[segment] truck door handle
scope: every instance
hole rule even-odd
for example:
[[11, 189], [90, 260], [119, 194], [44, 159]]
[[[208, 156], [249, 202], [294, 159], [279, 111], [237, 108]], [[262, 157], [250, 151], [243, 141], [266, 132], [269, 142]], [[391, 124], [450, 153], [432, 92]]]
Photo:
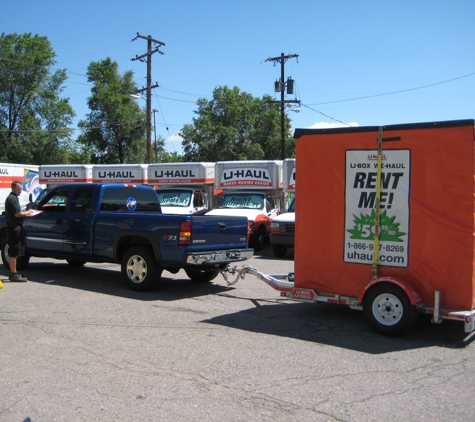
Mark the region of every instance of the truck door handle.
[[225, 230], [226, 228], [226, 224], [224, 223], [218, 223], [218, 229], [221, 230]]
[[58, 224], [62, 224], [63, 220], [61, 219], [57, 219], [55, 223]]

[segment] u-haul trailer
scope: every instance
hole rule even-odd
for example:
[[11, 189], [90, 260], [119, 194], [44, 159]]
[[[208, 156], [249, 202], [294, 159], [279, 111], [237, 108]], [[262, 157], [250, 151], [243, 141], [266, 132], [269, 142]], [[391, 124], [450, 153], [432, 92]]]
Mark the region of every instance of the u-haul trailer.
[[270, 233], [272, 219], [281, 213], [284, 203], [282, 173], [282, 161], [225, 161], [216, 163], [215, 169], [216, 177], [215, 189], [223, 189], [223, 194], [217, 205], [206, 215], [222, 215], [247, 216], [251, 230], [250, 237], [250, 246], [257, 250], [261, 250], [264, 246], [265, 240]]
[[11, 190], [11, 185], [13, 181], [18, 181], [22, 183], [23, 187], [23, 191], [19, 198], [20, 205], [23, 209], [40, 194], [43, 188], [38, 176], [39, 166], [32, 165], [5, 163], [0, 163], [0, 212], [4, 212], [5, 201]]
[[150, 164], [148, 167], [148, 180], [149, 184], [158, 186], [157, 194], [160, 201], [162, 212], [168, 214], [191, 214], [198, 215], [203, 214], [212, 209], [215, 204], [215, 163], [200, 162], [198, 163], [166, 163]]
[[465, 333], [474, 331], [475, 304], [474, 179], [475, 169], [474, 120], [453, 121], [371, 127], [328, 129], [299, 129], [295, 130], [296, 146], [296, 172], [299, 182], [296, 188], [296, 236], [294, 273], [290, 275], [267, 275], [249, 267], [231, 270], [241, 276], [250, 272], [281, 292], [281, 296], [305, 302], [325, 302], [343, 304], [363, 311], [365, 319], [376, 331], [386, 334], [396, 334], [410, 329], [419, 313], [431, 314], [433, 323], [441, 323], [445, 318], [464, 322]]

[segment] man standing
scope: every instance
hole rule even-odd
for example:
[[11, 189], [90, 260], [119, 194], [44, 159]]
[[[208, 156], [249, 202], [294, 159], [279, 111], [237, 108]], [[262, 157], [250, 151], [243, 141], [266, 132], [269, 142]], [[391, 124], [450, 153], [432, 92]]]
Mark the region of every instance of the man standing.
[[22, 192], [22, 182], [14, 181], [11, 186], [12, 190], [5, 202], [5, 217], [7, 238], [10, 274], [9, 278], [10, 282], [25, 282], [28, 280], [20, 275], [17, 271], [17, 257], [20, 251], [20, 246], [23, 241], [23, 218], [31, 216], [33, 210], [21, 211], [20, 203], [18, 198]]

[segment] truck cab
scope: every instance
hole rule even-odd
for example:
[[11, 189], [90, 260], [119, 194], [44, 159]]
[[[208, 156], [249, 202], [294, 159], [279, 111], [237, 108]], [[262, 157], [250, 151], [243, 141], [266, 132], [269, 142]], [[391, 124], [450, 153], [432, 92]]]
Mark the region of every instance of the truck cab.
[[206, 214], [207, 215], [247, 216], [250, 226], [250, 246], [258, 250], [262, 250], [266, 237], [271, 233], [271, 225], [272, 219], [280, 214], [280, 198], [275, 198], [271, 192], [261, 191], [233, 191], [229, 192], [225, 192], [214, 209]]
[[294, 196], [286, 212], [281, 214], [273, 219], [271, 226], [270, 242], [272, 245], [274, 256], [279, 258], [285, 256], [287, 249], [294, 247], [295, 239], [295, 198]]
[[156, 191], [162, 209], [162, 213], [167, 214], [177, 214], [204, 215], [209, 209], [209, 198], [207, 193], [202, 189], [191, 187], [177, 188], [173, 188], [161, 188]]

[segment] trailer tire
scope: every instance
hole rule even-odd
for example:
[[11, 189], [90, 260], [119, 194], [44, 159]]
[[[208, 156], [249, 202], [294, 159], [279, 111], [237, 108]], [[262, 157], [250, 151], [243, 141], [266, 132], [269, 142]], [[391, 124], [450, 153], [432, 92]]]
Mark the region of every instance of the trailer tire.
[[203, 269], [185, 268], [185, 271], [188, 277], [193, 281], [202, 283], [209, 282], [216, 278], [219, 273], [219, 268], [214, 267], [210, 269]]
[[122, 259], [121, 266], [122, 277], [126, 284], [131, 290], [138, 291], [145, 291], [149, 290], [157, 284], [161, 277], [162, 269], [158, 266], [150, 249], [142, 246], [133, 246], [124, 255]]
[[[9, 263], [9, 259], [8, 250], [9, 248], [7, 243], [6, 234], [3, 234], [1, 240], [1, 256], [3, 265], [9, 270], [10, 268]], [[28, 255], [21, 255], [17, 257], [17, 262], [16, 266], [17, 270], [22, 270], [26, 269], [28, 265], [30, 260], [30, 256]]]
[[283, 245], [273, 244], [273, 253], [275, 257], [280, 258], [284, 257], [286, 253], [287, 249], [287, 247]]
[[365, 319], [374, 330], [382, 334], [389, 335], [397, 335], [411, 328], [417, 319], [417, 309], [410, 302], [408, 297], [404, 291], [399, 287], [390, 283], [381, 283], [374, 286], [366, 294], [363, 303], [363, 310]]

